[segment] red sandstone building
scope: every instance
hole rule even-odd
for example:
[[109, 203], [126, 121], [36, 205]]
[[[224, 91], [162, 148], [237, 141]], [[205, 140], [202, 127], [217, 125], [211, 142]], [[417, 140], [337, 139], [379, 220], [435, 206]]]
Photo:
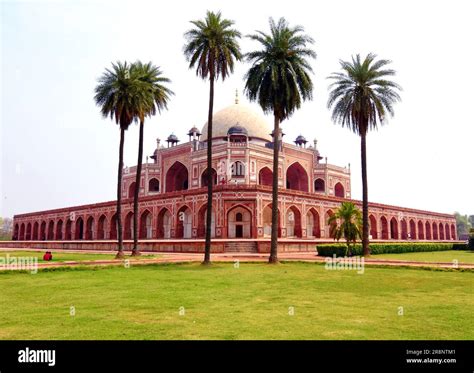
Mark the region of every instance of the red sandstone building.
[[[213, 155], [214, 209], [212, 219], [213, 250], [217, 252], [228, 251], [268, 251], [271, 228], [271, 194], [273, 143], [270, 126], [264, 118], [247, 107], [237, 103], [214, 114], [213, 135]], [[176, 135], [170, 135], [164, 147], [157, 138], [157, 147], [151, 157], [154, 162], [144, 164], [140, 183], [139, 236], [143, 249], [175, 251], [202, 251], [205, 231], [207, 166], [206, 157], [207, 123], [201, 131], [194, 127], [188, 133], [188, 141], [180, 144]], [[279, 223], [280, 249], [284, 251], [314, 249], [314, 242], [331, 241], [327, 219], [344, 201], [351, 200], [351, 175], [350, 168], [327, 164], [317, 149], [317, 142], [308, 147], [304, 136], [298, 136], [293, 144], [282, 141], [278, 171], [280, 188], [279, 209]], [[116, 248], [116, 201], [15, 215], [14, 220], [14, 240], [22, 241], [23, 246], [58, 248]], [[452, 215], [373, 203], [369, 203], [370, 233], [372, 240], [456, 240], [456, 220]], [[133, 195], [135, 188], [135, 167], [125, 169], [122, 188], [124, 233], [124, 240], [131, 240], [133, 232]], [[361, 206], [360, 201], [352, 201]]]

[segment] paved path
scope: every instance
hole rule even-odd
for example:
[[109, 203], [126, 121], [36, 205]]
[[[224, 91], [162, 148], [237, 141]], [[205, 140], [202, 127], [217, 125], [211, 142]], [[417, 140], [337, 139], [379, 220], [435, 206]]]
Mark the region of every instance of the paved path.
[[[136, 259], [129, 256], [130, 252], [126, 252], [126, 256], [124, 260], [105, 259], [99, 260], [70, 261], [58, 262], [42, 262], [38, 263], [38, 268], [46, 268], [84, 266], [107, 266], [114, 265], [119, 266], [130, 265], [130, 266], [160, 263], [172, 263], [201, 262], [203, 259], [203, 254], [199, 253], [186, 253], [142, 252], [144, 254], [150, 254], [159, 255], [159, 257], [146, 259], [142, 257], [140, 259]], [[458, 268], [469, 269], [474, 269], [474, 263], [458, 263], [456, 267], [453, 262], [423, 262], [389, 259], [391, 260], [368, 258], [364, 258], [364, 264], [372, 266], [395, 266], [443, 268], [454, 269]], [[215, 262], [268, 262], [268, 254], [254, 253], [216, 253], [211, 255], [211, 260]], [[280, 261], [320, 262], [325, 264], [325, 258], [316, 256], [314, 252], [296, 252], [294, 253], [279, 253], [279, 257]], [[53, 252], [80, 253], [91, 253], [114, 254], [110, 251], [82, 250], [49, 250]], [[14, 251], [34, 251], [44, 252], [44, 250], [24, 249], [14, 249]], [[13, 251], [11, 248], [0, 248], [0, 256], [2, 251]]]

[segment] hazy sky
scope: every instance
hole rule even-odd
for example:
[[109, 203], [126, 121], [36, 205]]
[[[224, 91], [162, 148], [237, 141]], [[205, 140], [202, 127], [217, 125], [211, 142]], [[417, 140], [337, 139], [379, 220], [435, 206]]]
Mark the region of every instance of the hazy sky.
[[[360, 140], [356, 135], [332, 123], [326, 104], [329, 73], [339, 70], [339, 59], [350, 59], [352, 54], [374, 52], [380, 57], [392, 60], [397, 82], [403, 87], [402, 102], [395, 106], [395, 116], [388, 124], [368, 137], [368, 161], [369, 197], [371, 201], [442, 212], [474, 213], [472, 158], [474, 127], [471, 112], [474, 103], [472, 64], [474, 59], [472, 9], [472, 1], [236, 1], [101, 1], [1, 2], [1, 145], [0, 216], [10, 216], [19, 213], [111, 200], [115, 198], [119, 132], [117, 126], [101, 117], [92, 97], [97, 79], [112, 61], [139, 59], [157, 64], [172, 81], [171, 87], [175, 93], [168, 111], [147, 121], [145, 125], [145, 154], [152, 154], [158, 137], [164, 139], [173, 131], [182, 141], [193, 124], [201, 128], [206, 121], [208, 98], [208, 83], [198, 79], [188, 67], [182, 52], [184, 32], [191, 27], [188, 21], [204, 17], [206, 10], [221, 10], [224, 16], [234, 20], [238, 29], [245, 35], [257, 29], [268, 31], [268, 18], [284, 16], [292, 25], [301, 24], [315, 40], [314, 48], [319, 57], [313, 63], [315, 88], [313, 101], [305, 103], [300, 111], [282, 125], [289, 141], [301, 133], [309, 140], [317, 138], [320, 151], [332, 163], [344, 166], [351, 162], [353, 198], [361, 199], [360, 162]], [[243, 76], [250, 65], [238, 64], [233, 77], [216, 85], [215, 111], [233, 104], [235, 89], [244, 90]], [[130, 166], [136, 164], [138, 127], [134, 124], [126, 135], [125, 163]], [[243, 38], [240, 46], [245, 53], [258, 46]]]

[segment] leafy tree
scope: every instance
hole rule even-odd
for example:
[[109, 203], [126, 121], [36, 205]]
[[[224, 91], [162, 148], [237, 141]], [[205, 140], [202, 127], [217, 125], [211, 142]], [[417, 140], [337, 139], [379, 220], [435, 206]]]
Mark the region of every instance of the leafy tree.
[[295, 110], [300, 108], [302, 101], [312, 99], [313, 84], [310, 75], [312, 69], [309, 63], [308, 58], [316, 58], [316, 53], [307, 46], [314, 43], [312, 38], [304, 34], [304, 29], [300, 26], [290, 27], [288, 23], [283, 17], [276, 22], [271, 18], [269, 19], [270, 29], [269, 35], [261, 31], [247, 37], [260, 43], [261, 49], [245, 54], [246, 60], [252, 64], [245, 77], [246, 81], [245, 91], [249, 100], [258, 102], [265, 113], [272, 113], [274, 117], [273, 168], [272, 197], [272, 217], [271, 248], [269, 263], [278, 263], [277, 247], [278, 243], [278, 165], [281, 136], [280, 123], [291, 116]]
[[458, 236], [464, 236], [468, 234], [470, 227], [471, 229], [471, 224], [467, 215], [461, 215], [459, 212], [455, 212], [455, 216], [457, 229]]
[[334, 81], [330, 86], [330, 93], [328, 101], [328, 108], [332, 108], [332, 121], [348, 128], [361, 137], [361, 161], [363, 193], [363, 231], [362, 238], [363, 252], [365, 256], [370, 255], [369, 246], [368, 192], [367, 163], [366, 138], [369, 131], [377, 128], [385, 123], [387, 115], [394, 115], [393, 104], [401, 99], [398, 92], [402, 88], [396, 83], [386, 78], [396, 75], [394, 70], [385, 67], [392, 62], [388, 60], [376, 60], [376, 54], [368, 54], [363, 61], [358, 54], [349, 62], [340, 60], [342, 72], [333, 73], [328, 78]]
[[[190, 69], [196, 68], [196, 75], [205, 80], [209, 79], [210, 88], [209, 93], [208, 122], [207, 145], [207, 169], [212, 170], [212, 147], [214, 88], [214, 82], [220, 78], [224, 81], [234, 70], [235, 60], [240, 61], [242, 57], [238, 40], [241, 36], [240, 32], [232, 28], [234, 22], [227, 19], [223, 19], [220, 12], [215, 13], [208, 11], [204, 20], [200, 20], [190, 21], [195, 26], [185, 33], [186, 42], [184, 48], [184, 54], [188, 61]], [[213, 187], [212, 172], [207, 172], [207, 206], [205, 252], [203, 264], [210, 264], [211, 236], [212, 212], [212, 193]]]
[[352, 256], [352, 248], [357, 239], [361, 238], [362, 218], [361, 212], [352, 202], [343, 202], [339, 208], [328, 220], [328, 224], [330, 227], [330, 236], [339, 241], [341, 238], [345, 238], [347, 247], [346, 255]]
[[116, 213], [118, 245], [116, 258], [124, 258], [123, 247], [122, 216], [121, 215], [121, 190], [123, 166], [123, 154], [125, 135], [125, 131], [128, 129], [134, 118], [135, 108], [141, 100], [141, 92], [136, 86], [136, 80], [132, 78], [130, 72], [131, 66], [126, 62], [118, 62], [113, 64], [111, 69], [106, 69], [102, 76], [98, 79], [98, 83], [95, 89], [95, 94], [94, 98], [95, 102], [100, 108], [101, 113], [104, 118], [110, 117], [115, 123], [119, 125], [120, 132], [119, 155], [117, 185], [117, 202]]
[[132, 256], [136, 256], [140, 255], [138, 247], [138, 218], [138, 213], [139, 195], [141, 176], [143, 153], [143, 148], [144, 128], [145, 118], [160, 113], [163, 109], [167, 109], [167, 105], [173, 92], [164, 85], [171, 81], [162, 75], [161, 69], [150, 62], [144, 64], [138, 60], [131, 67], [131, 75], [136, 87], [138, 99], [133, 103], [136, 104], [132, 107], [134, 120], [139, 122], [139, 142], [134, 197], [134, 223], [133, 227], [134, 231], [134, 242], [132, 252]]

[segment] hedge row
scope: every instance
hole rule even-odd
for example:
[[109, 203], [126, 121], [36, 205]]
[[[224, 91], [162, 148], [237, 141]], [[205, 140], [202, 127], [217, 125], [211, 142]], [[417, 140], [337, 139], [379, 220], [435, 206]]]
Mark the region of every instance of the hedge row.
[[[391, 253], [425, 252], [440, 251], [453, 250], [456, 244], [456, 249], [462, 249], [466, 250], [466, 245], [463, 245], [463, 249], [459, 245], [461, 244], [445, 243], [374, 243], [370, 245], [370, 250], [372, 255]], [[328, 256], [332, 257], [335, 253], [338, 258], [346, 255], [346, 245], [341, 243], [337, 243], [335, 244], [323, 244], [317, 245], [318, 256]], [[352, 249], [352, 255], [362, 255], [362, 244], [356, 244]]]

